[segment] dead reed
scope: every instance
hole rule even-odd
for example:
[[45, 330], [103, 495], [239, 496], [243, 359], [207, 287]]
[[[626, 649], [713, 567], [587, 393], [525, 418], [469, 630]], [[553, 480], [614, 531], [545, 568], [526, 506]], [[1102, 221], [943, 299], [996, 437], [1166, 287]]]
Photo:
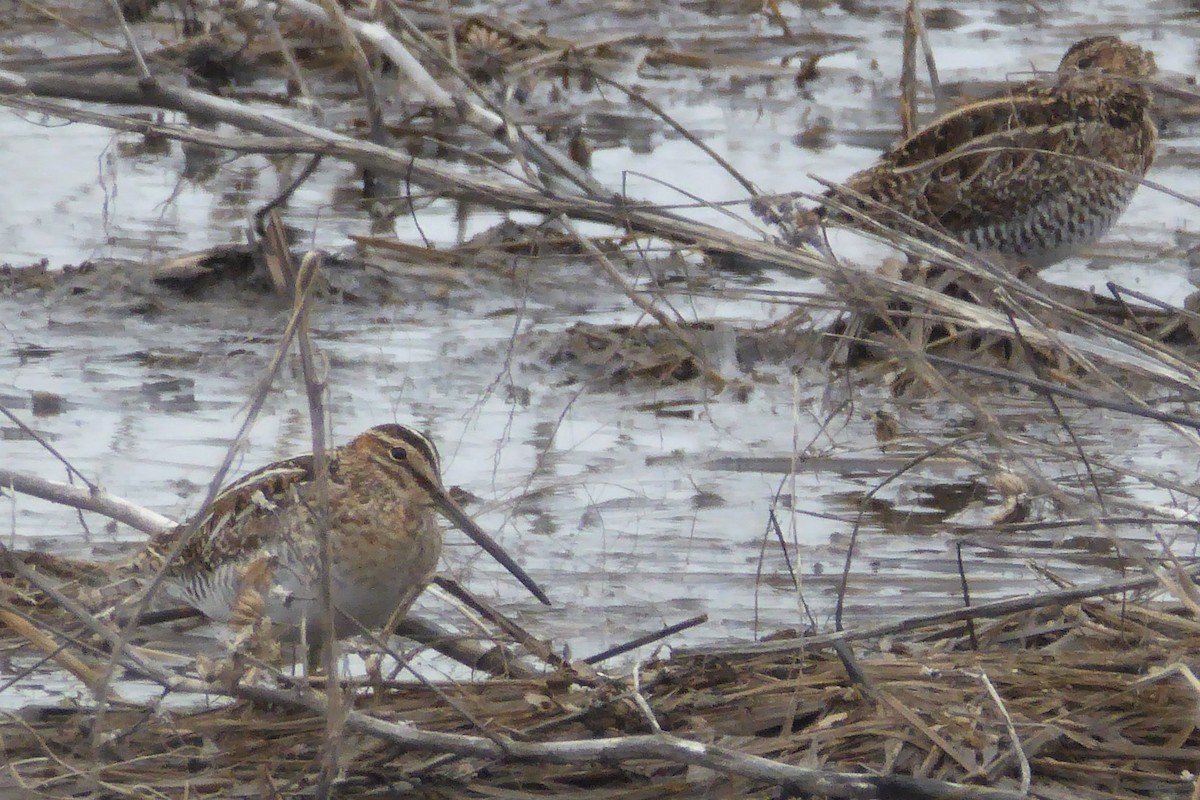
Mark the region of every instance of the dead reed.
[[[825, 636], [769, 652], [733, 645], [643, 662], [634, 674], [604, 674], [570, 662], [530, 677], [432, 683], [361, 678], [347, 683], [345, 732], [338, 748], [337, 795], [356, 797], [413, 788], [437, 797], [555, 797], [575, 793], [609, 797], [774, 796], [780, 785], [842, 797], [883, 797], [900, 789], [931, 797], [1195, 797], [1200, 756], [1200, 685], [1190, 667], [1200, 659], [1200, 626], [1186, 604], [1155, 602], [1150, 595], [1106, 587], [1089, 600], [1047, 594], [1040, 604], [972, 621], [915, 620], [905, 634], [880, 634], [836, 646]], [[6, 765], [0, 783], [42, 796], [104, 797], [136, 795], [150, 786], [159, 797], [285, 796], [304, 793], [320, 781], [326, 702], [318, 684], [266, 673], [198, 681], [192, 667], [161, 670], [126, 660], [126, 668], [174, 685], [145, 701], [111, 698], [100, 732], [91, 703], [30, 707], [0, 720], [0, 745]], [[63, 632], [79, 629], [79, 619], [10, 572], [3, 575], [4, 609], [28, 622], [28, 629], [0, 625], [0, 646], [9, 665], [28, 664], [44, 645], [27, 630], [39, 630], [82, 659], [103, 659], [103, 643]], [[42, 559], [39, 572], [68, 578], [70, 563]], [[83, 585], [97, 581], [95, 569], [73, 576]]]

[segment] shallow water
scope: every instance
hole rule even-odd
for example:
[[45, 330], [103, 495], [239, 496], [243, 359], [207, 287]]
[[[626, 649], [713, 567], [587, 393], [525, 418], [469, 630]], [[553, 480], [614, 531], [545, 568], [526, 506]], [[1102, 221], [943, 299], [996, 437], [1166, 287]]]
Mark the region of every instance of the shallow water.
[[[905, 431], [945, 442], [971, 426], [970, 413], [941, 400], [893, 402], [879, 377], [832, 375], [802, 358], [738, 364], [730, 333], [720, 371], [749, 387], [744, 398], [698, 385], [598, 389], [547, 359], [571, 324], [639, 323], [642, 315], [584, 264], [550, 258], [515, 280], [456, 267], [413, 282], [414, 294], [383, 305], [322, 304], [315, 315], [316, 336], [329, 363], [329, 413], [339, 442], [374, 423], [397, 420], [428, 430], [441, 447], [447, 480], [480, 498], [469, 510], [545, 585], [557, 605], [543, 610], [457, 534], [448, 535], [448, 567], [539, 635], [582, 656], [701, 612], [710, 622], [671, 640], [690, 644], [809, 626], [800, 598], [821, 628], [829, 624], [852, 531], [857, 537], [846, 595], [847, 626], [960, 604], [954, 549], [960, 541], [975, 602], [1028, 591], [1039, 585], [1028, 558], [1079, 581], [1114, 576], [1113, 536], [1152, 544], [1152, 532], [1135, 526], [1012, 535], [954, 533], [948, 514], [984, 521], [1001, 503], [986, 474], [966, 462], [934, 460], [886, 484], [907, 457], [880, 454], [868, 416], [881, 408], [897, 414]], [[108, 491], [177, 518], [193, 513], [243, 416], [288, 311], [269, 298], [191, 300], [165, 292], [158, 313], [130, 314], [127, 292], [0, 296], [0, 400]], [[892, 3], [847, 3], [813, 9], [789, 4], [790, 24], [819, 44], [782, 47], [762, 18], [740, 13], [706, 17], [703, 3], [672, 10], [528, 5], [568, 37], [612, 13], [612, 30], [662, 30], [676, 47], [769, 61], [794, 52], [843, 51], [820, 61], [821, 76], [800, 89], [787, 77], [645, 65], [637, 85], [766, 190], [816, 189], [809, 172], [835, 181], [870, 163], [894, 134], [900, 21]], [[0, 262], [21, 265], [44, 259], [54, 268], [100, 258], [145, 261], [239, 240], [248, 214], [299, 168], [293, 161], [241, 157], [198, 179], [186, 178], [190, 159], [176, 143], [163, 154], [137, 152], [137, 138], [0, 111], [0, 150], [9, 189], [0, 190]], [[955, 3], [966, 19], [957, 29], [930, 31], [943, 80], [996, 79], [1054, 65], [1066, 44], [1084, 35], [1115, 31], [1152, 49], [1175, 82], [1195, 73], [1196, 12], [1187, 4], [1058, 3], [1051, 18], [1033, 19], [1025, 3]], [[739, 198], [738, 185], [694, 147], [619, 98], [598, 93], [575, 95], [609, 147], [594, 154], [595, 177], [640, 199], [686, 204], [688, 192], [713, 202]], [[1136, 256], [1106, 260], [1102, 270], [1085, 255], [1063, 262], [1043, 277], [1087, 288], [1112, 279], [1175, 303], [1190, 291], [1187, 258], [1175, 239], [1194, 217], [1192, 206], [1145, 188], [1102, 247]], [[1065, 406], [1078, 438], [1121, 464], [1193, 483], [1195, 444], [1159, 425]], [[285, 217], [322, 249], [336, 251], [374, 228], [354, 198], [354, 169], [327, 162], [292, 201]], [[24, 497], [0, 500], [11, 544], [70, 552], [142, 536]], [[234, 468], [236, 473], [308, 448], [307, 413], [298, 364], [289, 360]], [[764, 276], [706, 275], [704, 293], [669, 298], [685, 320], [721, 319], [744, 329], [791, 310], [728, 297], [719, 290], [760, 283], [773, 290], [799, 290], [813, 285], [770, 273]], [[419, 209], [421, 235], [449, 245], [494, 225], [502, 216], [437, 200]], [[1015, 433], [1071, 445], [1040, 401], [1018, 396], [989, 398], [989, 406]], [[1194, 129], [1165, 129], [1162, 162], [1150, 178], [1192, 197], [1200, 192], [1182, 154], [1200, 149]], [[0, 425], [0, 459], [5, 465], [61, 480], [54, 458], [7, 423]], [[1148, 505], [1184, 503], [1186, 498], [1127, 479], [1111, 490]], [[774, 510], [802, 581], [799, 599], [768, 521]], [[11, 45], [67, 53], [60, 36], [18, 35]], [[34, 391], [62, 396], [63, 408], [43, 417], [32, 413]], [[817, 148], [800, 147], [792, 137], [823, 120], [830, 128]], [[870, 263], [874, 247], [846, 235], [841, 256]], [[1077, 465], [1067, 457], [1036, 467], [1077, 484]], [[411, 217], [400, 214], [393, 231], [403, 241], [420, 242]], [[732, 225], [718, 210], [688, 211], [703, 221]], [[861, 500], [886, 483], [860, 518]], [[1180, 538], [1177, 553], [1192, 554], [1195, 543]]]

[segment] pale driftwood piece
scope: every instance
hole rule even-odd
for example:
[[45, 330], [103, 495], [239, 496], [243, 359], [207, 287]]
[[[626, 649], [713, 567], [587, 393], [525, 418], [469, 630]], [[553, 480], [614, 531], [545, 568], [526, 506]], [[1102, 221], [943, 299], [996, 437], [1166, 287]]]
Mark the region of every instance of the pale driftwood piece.
[[664, 731], [654, 711], [642, 693], [640, 676], [642, 663], [638, 662], [633, 667], [631, 675], [632, 686], [631, 697], [635, 705], [639, 709], [651, 730], [654, 734], [663, 735]]
[[8, 489], [62, 505], [103, 515], [149, 534], [161, 533], [177, 524], [167, 517], [101, 490], [95, 492], [73, 485], [49, 480], [0, 466], [0, 489]]
[[[435, 107], [447, 109], [453, 108], [455, 104], [453, 96], [439, 84], [385, 26], [372, 22], [367, 22], [347, 17], [345, 23], [350, 31], [382, 52], [413, 82], [416, 92], [429, 104]], [[302, 0], [283, 0], [281, 6], [296, 15], [321, 24], [330, 25], [334, 24], [326, 10], [318, 4]], [[504, 123], [500, 117], [485, 109], [474, 107], [470, 110], [478, 119], [467, 121], [475, 126], [494, 128]], [[258, 12], [261, 16], [268, 17], [272, 15], [272, 10], [262, 3], [247, 3], [244, 8]]]

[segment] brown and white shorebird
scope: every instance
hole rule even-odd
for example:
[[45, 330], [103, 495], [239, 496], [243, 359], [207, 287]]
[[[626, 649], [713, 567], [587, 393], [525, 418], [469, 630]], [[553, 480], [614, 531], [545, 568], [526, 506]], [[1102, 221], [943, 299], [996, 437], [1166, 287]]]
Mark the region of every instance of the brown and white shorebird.
[[[379, 629], [390, 620], [399, 620], [434, 575], [443, 542], [436, 514], [440, 511], [501, 563], [543, 603], [550, 602], [535, 582], [448, 496], [441, 482], [439, 454], [430, 439], [405, 425], [383, 423], [328, 451], [328, 514], [335, 635], [341, 637]], [[192, 530], [178, 557], [166, 566], [168, 593], [214, 620], [242, 629], [267, 618], [280, 638], [319, 643], [327, 633], [321, 595], [321, 549], [313, 455], [307, 454], [268, 465], [228, 485], [198, 518], [154, 538], [147, 550], [151, 564], [173, 548], [185, 531]]]
[[[945, 235], [979, 251], [999, 252], [1039, 268], [1063, 259], [1081, 246], [1101, 238], [1125, 210], [1142, 178], [1154, 161], [1158, 133], [1150, 114], [1151, 96], [1144, 81], [1157, 71], [1152, 53], [1108, 35], [1083, 39], [1069, 47], [1053, 77], [1019, 84], [995, 96], [964, 106], [944, 115], [885, 153], [876, 165], [855, 174], [824, 196], [886, 226], [932, 242]], [[770, 224], [793, 224], [804, 215], [790, 195], [785, 201], [763, 197], [751, 205], [755, 213]], [[870, 227], [862, 219], [832, 206], [817, 210], [817, 218], [861, 228]], [[808, 239], [792, 236], [793, 245]]]

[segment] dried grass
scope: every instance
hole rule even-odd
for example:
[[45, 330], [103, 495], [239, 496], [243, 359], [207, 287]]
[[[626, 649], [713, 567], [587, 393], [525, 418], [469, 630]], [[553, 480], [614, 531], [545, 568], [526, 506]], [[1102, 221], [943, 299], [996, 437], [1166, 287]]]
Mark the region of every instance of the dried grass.
[[[857, 644], [864, 656], [817, 642], [785, 653], [693, 652], [641, 665], [639, 676], [644, 703], [665, 734], [809, 769], [901, 776], [997, 789], [1017, 789], [1021, 777], [1014, 731], [1033, 775], [1032, 795], [1046, 797], [1191, 797], [1196, 788], [1195, 764], [1200, 763], [1200, 684], [1185, 665], [1200, 662], [1200, 624], [1181, 606], [1132, 596], [1041, 606], [974, 623], [975, 651], [961, 621], [942, 621], [899, 638], [881, 635]], [[91, 707], [30, 708], [0, 721], [0, 740], [7, 768], [1, 781], [42, 796], [272, 797], [304, 792], [316, 783], [325, 722], [320, 713], [283, 702], [226, 698], [238, 690], [211, 684], [217, 706], [188, 711], [170, 710], [155, 701], [110, 703], [100, 733]], [[363, 796], [417, 786], [427, 795], [447, 798], [594, 796], [617, 798], [716, 796], [774, 796], [775, 787], [735, 774], [657, 756], [565, 764], [546, 759], [496, 760], [402, 747], [351, 722], [343, 740], [337, 790], [340, 796]], [[347, 696], [356, 712], [381, 722], [407, 722], [426, 732], [497, 735], [519, 742], [605, 741], [648, 734], [652, 728], [627, 676], [587, 681], [568, 667], [538, 677], [426, 684], [391, 681], [358, 682]], [[3, 582], [3, 608], [48, 633], [72, 628], [72, 616], [8, 573]], [[11, 664], [37, 649], [18, 629], [0, 626], [0, 644]], [[71, 563], [39, 556], [40, 570], [65, 578]], [[103, 571], [89, 566], [74, 586], [96, 585]], [[70, 643], [66, 650], [81, 657], [104, 658]]]

